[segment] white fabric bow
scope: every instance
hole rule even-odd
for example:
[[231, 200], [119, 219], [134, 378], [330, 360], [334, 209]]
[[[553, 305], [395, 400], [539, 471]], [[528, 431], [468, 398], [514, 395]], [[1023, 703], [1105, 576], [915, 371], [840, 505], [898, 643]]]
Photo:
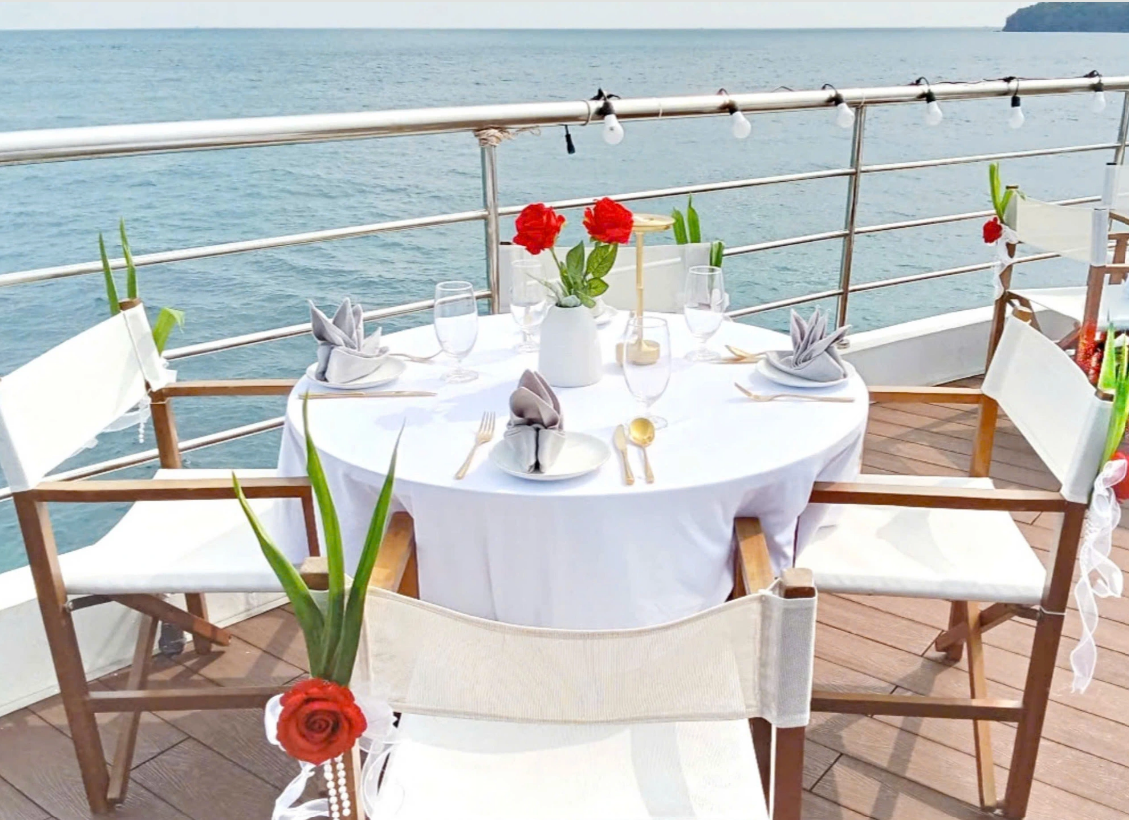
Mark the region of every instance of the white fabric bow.
[[1001, 222], [1002, 232], [1001, 236], [995, 243], [995, 258], [991, 268], [993, 276], [993, 300], [999, 300], [1003, 295], [1005, 290], [1002, 280], [1002, 272], [1014, 262], [1014, 255], [1009, 253], [1008, 244], [1014, 245], [1018, 243], [1019, 239], [1015, 231]]
[[[1084, 692], [1093, 678], [1097, 657], [1097, 647], [1093, 637], [1098, 624], [1097, 597], [1121, 597], [1123, 589], [1122, 571], [1110, 558], [1112, 534], [1120, 519], [1121, 510], [1112, 488], [1127, 476], [1127, 463], [1122, 460], [1112, 460], [1106, 463], [1094, 484], [1094, 489], [1086, 519], [1079, 551], [1080, 576], [1073, 590], [1081, 617], [1082, 627], [1080, 638], [1070, 657], [1074, 677], [1071, 691], [1078, 693]], [[1091, 578], [1096, 571], [1097, 579]]]
[[[387, 702], [353, 694], [367, 721], [367, 727], [359, 742], [360, 748], [368, 754], [361, 773], [360, 792], [367, 805], [368, 783], [370, 777], [378, 776], [385, 758], [389, 752], [394, 741], [393, 713]], [[330, 816], [330, 805], [328, 799], [320, 798], [295, 806], [295, 802], [300, 798], [310, 777], [315, 773], [317, 765], [300, 760], [301, 771], [285, 788], [277, 799], [270, 820], [308, 820], [312, 818]], [[278, 721], [282, 710], [281, 701], [282, 695], [275, 695], [266, 705], [264, 715], [264, 726], [267, 739], [273, 745], [282, 748], [277, 736]], [[366, 814], [371, 815], [370, 806], [365, 805]], [[332, 761], [322, 765], [329, 766]], [[374, 787], [372, 793], [377, 794]]]

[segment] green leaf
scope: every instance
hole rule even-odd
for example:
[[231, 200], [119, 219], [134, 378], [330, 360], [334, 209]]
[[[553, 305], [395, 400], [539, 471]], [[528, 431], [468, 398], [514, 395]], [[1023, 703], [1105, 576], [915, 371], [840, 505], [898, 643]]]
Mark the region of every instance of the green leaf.
[[568, 251], [566, 258], [566, 270], [571, 280], [576, 283], [582, 282], [585, 262], [585, 250], [584, 243], [582, 241]]
[[701, 236], [700, 224], [697, 211], [692, 207], [692, 194], [688, 200], [686, 219], [687, 219], [688, 237], [690, 243], [701, 243]]
[[677, 209], [673, 209], [672, 216], [674, 220], [673, 229], [676, 244], [680, 245], [684, 245], [688, 243], [685, 219], [682, 213]]
[[293, 607], [304, 636], [312, 675], [322, 677], [326, 671], [320, 665], [317, 649], [322, 643], [324, 622], [322, 613], [298, 571], [275, 545], [247, 501], [237, 477], [233, 472], [232, 479], [238, 500], [258, 540], [264, 556], [281, 583]]
[[[595, 300], [587, 293], [579, 290], [575, 295], [579, 298], [583, 306], [589, 308], [595, 307]], [[601, 279], [596, 281], [602, 281]]]
[[344, 612], [344, 559], [339, 522], [322, 465], [310, 431], [308, 416], [308, 392], [303, 398], [303, 416], [307, 461], [307, 472], [320, 511], [325, 541], [328, 575], [328, 590], [324, 632], [319, 667], [328, 673], [333, 669], [339, 646]]
[[1108, 330], [1104, 346], [1101, 368], [1097, 386], [1100, 390], [1115, 393], [1117, 385], [1117, 352], [1115, 348], [1115, 336], [1114, 329], [1111, 324]]
[[1008, 188], [1004, 192], [998, 210], [998, 216], [1001, 222], [1006, 224], [1006, 215], [1008, 206], [1016, 190]]
[[110, 309], [111, 315], [117, 315], [120, 311], [120, 301], [117, 294], [116, 287], [106, 251], [103, 236], [99, 233], [98, 241], [104, 276], [105, 286]]
[[386, 527], [391, 504], [398, 450], [403, 431], [403, 426], [394, 446], [387, 474], [376, 505], [357, 566], [346, 606], [341, 643], [331, 680], [343, 686], [347, 686], [351, 678], [359, 643], [368, 587]]
[[601, 280], [613, 267], [617, 256], [618, 245], [601, 243], [597, 242], [587, 258], [586, 270], [589, 276]]
[[710, 256], [710, 265], [714, 267], [722, 267], [723, 261], [724, 244], [720, 241], [715, 241], [711, 243]]
[[126, 233], [124, 218], [122, 218], [119, 225], [123, 255], [125, 259], [127, 268], [127, 298], [132, 299], [139, 299], [138, 292], [137, 275]]
[[990, 195], [993, 207], [999, 217], [1001, 199], [1000, 192], [999, 163], [990, 163], [988, 167], [989, 177]]
[[174, 327], [183, 327], [185, 318], [184, 312], [176, 309], [166, 307], [161, 309], [156, 322], [151, 330], [158, 353], [163, 352], [170, 334]]
[[588, 284], [588, 294], [592, 297], [598, 297], [604, 294], [608, 290], [609, 286], [607, 282], [603, 279], [592, 279]]

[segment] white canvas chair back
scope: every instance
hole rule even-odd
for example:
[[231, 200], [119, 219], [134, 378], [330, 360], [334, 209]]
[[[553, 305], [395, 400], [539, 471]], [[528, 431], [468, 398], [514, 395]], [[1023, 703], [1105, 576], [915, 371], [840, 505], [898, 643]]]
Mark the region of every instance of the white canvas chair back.
[[1099, 469], [1111, 412], [1111, 402], [1101, 399], [1082, 371], [1061, 348], [1030, 325], [1013, 318], [1009, 318], [983, 383], [983, 392], [996, 401], [1062, 485], [1062, 494], [1071, 502], [1086, 503]]
[[816, 610], [816, 598], [785, 599], [771, 591], [743, 597], [690, 617], [657, 627], [603, 631], [575, 631], [514, 626], [468, 616], [379, 589], [370, 589], [353, 685], [358, 692], [388, 702], [395, 712], [521, 722], [581, 724], [726, 720], [761, 716], [782, 729], [806, 725], [809, 719]]
[[28, 490], [147, 395], [147, 384], [156, 388], [164, 385], [169, 376], [155, 347], [143, 305], [137, 304], [68, 340], [0, 379], [0, 465], [13, 491]]
[[1021, 242], [1044, 251], [1055, 252], [1063, 256], [1092, 265], [1106, 265], [1109, 228], [1109, 209], [1104, 207], [1063, 206], [1015, 196], [1009, 205], [1011, 223]]
[[[645, 246], [644, 258], [645, 294], [645, 309], [650, 311], [680, 313], [683, 307], [682, 298], [686, 277], [690, 267], [709, 264], [710, 246], [708, 242], [684, 245], [657, 244]], [[602, 298], [606, 304], [621, 310], [633, 310], [636, 303], [635, 280], [635, 248], [631, 245], [621, 245], [617, 253], [616, 263], [605, 279], [610, 287]], [[502, 310], [508, 310], [513, 261], [520, 258], [531, 258], [541, 262], [543, 278], [557, 282], [559, 275], [551, 255], [546, 252], [532, 258], [519, 246], [507, 245], [501, 247], [500, 284]], [[555, 252], [563, 262], [568, 251], [568, 247], [558, 247]]]

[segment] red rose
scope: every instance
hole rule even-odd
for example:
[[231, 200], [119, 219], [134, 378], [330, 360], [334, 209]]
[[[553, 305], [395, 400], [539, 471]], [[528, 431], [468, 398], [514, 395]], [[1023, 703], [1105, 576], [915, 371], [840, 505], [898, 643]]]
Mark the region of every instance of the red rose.
[[525, 207], [516, 219], [515, 225], [517, 233], [513, 240], [515, 244], [525, 247], [532, 255], [539, 255], [542, 251], [552, 248], [566, 220], [551, 208], [541, 203], [534, 203]]
[[992, 244], [999, 240], [1003, 234], [1003, 227], [998, 217], [994, 217], [986, 222], [983, 227], [983, 239], [985, 243]]
[[[1118, 501], [1123, 502], [1129, 499], [1129, 473], [1127, 476], [1118, 483], [1113, 486], [1114, 494]], [[1124, 461], [1129, 462], [1129, 458], [1122, 451], [1117, 451], [1111, 457], [1110, 461]]]
[[610, 244], [623, 244], [630, 241], [634, 219], [633, 214], [628, 209], [608, 198], [604, 198], [597, 201], [593, 207], [586, 209], [583, 222], [589, 234], [594, 240]]
[[277, 726], [277, 737], [284, 750], [293, 758], [317, 765], [348, 752], [367, 727], [367, 722], [349, 689], [332, 682], [316, 678], [300, 682], [281, 696], [282, 709]]

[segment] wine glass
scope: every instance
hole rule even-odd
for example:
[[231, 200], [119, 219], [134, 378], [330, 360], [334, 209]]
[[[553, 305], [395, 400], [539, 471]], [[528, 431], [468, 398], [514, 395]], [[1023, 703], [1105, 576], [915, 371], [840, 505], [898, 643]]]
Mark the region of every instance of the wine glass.
[[665, 391], [671, 376], [671, 348], [669, 327], [665, 319], [654, 317], [638, 317], [633, 315], [628, 319], [623, 339], [623, 372], [629, 391], [642, 404], [642, 413], [658, 430], [667, 426], [666, 420], [650, 414], [650, 408]]
[[511, 268], [510, 295], [510, 313], [521, 330], [522, 340], [516, 347], [517, 352], [533, 352], [539, 350], [539, 345], [533, 338], [533, 333], [544, 319], [550, 305], [549, 295], [544, 285], [539, 281], [542, 269], [540, 262], [536, 260], [523, 259], [514, 261]]
[[690, 333], [698, 341], [698, 347], [687, 355], [688, 360], [700, 362], [717, 361], [720, 357], [706, 346], [709, 339], [717, 332], [724, 318], [724, 312], [728, 302], [725, 291], [723, 273], [721, 267], [705, 266], [694, 266], [689, 269], [684, 292], [684, 315]]
[[449, 281], [436, 284], [434, 308], [434, 328], [441, 349], [456, 359], [456, 367], [444, 375], [445, 382], [460, 383], [472, 381], [479, 376], [476, 372], [462, 367], [461, 362], [472, 350], [477, 339], [478, 322], [477, 301], [471, 283], [460, 281]]

